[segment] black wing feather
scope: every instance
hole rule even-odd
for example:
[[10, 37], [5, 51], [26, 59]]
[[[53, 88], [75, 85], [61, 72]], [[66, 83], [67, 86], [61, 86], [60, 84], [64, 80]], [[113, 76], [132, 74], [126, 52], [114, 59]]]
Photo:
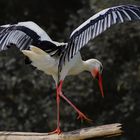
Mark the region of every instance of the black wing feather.
[[35, 26], [39, 29], [37, 30], [42, 30], [38, 25], [32, 22], [25, 22], [23, 23], [28, 23], [30, 24], [29, 27], [25, 26], [23, 26], [16, 24], [5, 26], [0, 26], [0, 51], [5, 50], [6, 50], [12, 46], [15, 46], [21, 50], [24, 50], [29, 49], [30, 45], [33, 45], [40, 48], [41, 49], [45, 51], [51, 55], [60, 54], [61, 50], [62, 50], [60, 46], [58, 46], [51, 40], [46, 38], [45, 40], [41, 40], [41, 35], [36, 32], [36, 29], [35, 31], [31, 29], [30, 30], [30, 26]]
[[135, 5], [120, 5], [122, 6], [118, 6], [105, 9], [90, 18], [73, 31], [68, 42], [68, 45], [63, 55], [61, 56], [59, 66], [59, 71], [61, 71], [62, 67], [65, 63], [65, 61], [69, 61], [75, 55], [76, 55], [79, 50], [88, 43], [89, 40], [93, 39], [100, 34], [110, 27], [111, 25], [119, 23], [122, 23], [126, 21], [133, 21], [140, 20], [140, 7]]

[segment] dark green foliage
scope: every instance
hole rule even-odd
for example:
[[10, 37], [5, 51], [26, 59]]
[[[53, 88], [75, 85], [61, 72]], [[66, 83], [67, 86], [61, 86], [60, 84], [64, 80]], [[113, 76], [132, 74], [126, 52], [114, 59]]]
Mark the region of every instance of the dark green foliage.
[[[69, 105], [65, 101], [61, 100], [61, 126], [62, 130], [66, 131], [88, 126], [102, 124], [119, 122], [123, 123], [126, 133], [122, 136], [118, 138], [114, 138], [112, 139], [129, 140], [137, 140], [140, 138], [139, 134], [140, 128], [140, 62], [140, 22], [136, 22], [134, 23], [127, 23], [119, 25], [115, 25], [94, 40], [89, 42], [86, 48], [82, 49], [82, 55], [84, 60], [95, 57], [101, 61], [104, 67], [103, 78], [105, 98], [101, 98], [99, 88], [96, 80], [93, 80], [90, 74], [85, 72], [73, 77], [67, 77], [64, 83], [63, 91], [65, 95], [93, 120], [93, 124], [89, 124], [85, 122], [81, 122], [76, 119], [77, 115]], [[15, 131], [28, 131], [47, 132], [56, 128], [56, 112], [55, 85], [53, 79], [32, 67], [32, 66], [24, 64], [23, 55], [16, 49], [14, 48], [0, 54], [0, 130]], [[44, 28], [54, 40], [62, 41], [67, 40], [72, 30], [96, 12], [104, 8], [121, 4], [136, 4], [140, 5], [140, 1], [128, 0], [88, 0], [73, 0], [69, 1], [63, 0], [55, 1], [57, 0], [42, 0], [38, 1], [28, 0], [20, 1], [22, 0], [0, 0], [0, 24], [13, 23], [18, 21], [31, 20], [36, 22]]]

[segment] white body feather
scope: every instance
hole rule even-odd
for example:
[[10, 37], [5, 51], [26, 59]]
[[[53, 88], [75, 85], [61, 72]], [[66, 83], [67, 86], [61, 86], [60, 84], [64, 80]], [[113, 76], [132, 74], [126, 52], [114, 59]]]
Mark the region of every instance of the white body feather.
[[[36, 47], [32, 46], [31, 45], [30, 50], [23, 50], [22, 52], [28, 57], [29, 57], [32, 62], [31, 64], [39, 70], [40, 70], [49, 75], [52, 75], [56, 83], [57, 83], [58, 74], [58, 70], [59, 60], [60, 59], [52, 57], [48, 54], [42, 50]], [[64, 80], [64, 78], [68, 75], [75, 75], [83, 71], [84, 70], [86, 70], [86, 68], [84, 64], [84, 61], [82, 61], [80, 53], [79, 53], [73, 57], [71, 61], [67, 62], [66, 63], [62, 70], [60, 74], [60, 79], [63, 80]]]

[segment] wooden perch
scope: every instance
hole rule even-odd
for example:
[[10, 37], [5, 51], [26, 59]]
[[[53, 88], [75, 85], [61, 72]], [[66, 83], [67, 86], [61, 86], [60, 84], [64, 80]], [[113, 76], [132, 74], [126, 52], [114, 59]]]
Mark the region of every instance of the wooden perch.
[[21, 132], [0, 132], [0, 140], [84, 140], [90, 138], [98, 138], [111, 137], [121, 135], [123, 131], [121, 130], [122, 128], [121, 124], [117, 123], [113, 124], [104, 125], [95, 127], [90, 127], [77, 130], [68, 132], [65, 132], [59, 135], [55, 134], [52, 135], [48, 135], [48, 133], [39, 133]]

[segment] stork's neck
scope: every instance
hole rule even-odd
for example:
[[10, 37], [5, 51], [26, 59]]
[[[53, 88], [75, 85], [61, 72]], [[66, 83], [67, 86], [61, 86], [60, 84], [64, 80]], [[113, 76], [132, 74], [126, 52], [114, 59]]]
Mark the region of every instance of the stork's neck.
[[92, 68], [97, 68], [101, 63], [96, 59], [87, 59], [89, 60], [83, 61], [83, 67], [84, 65], [83, 69], [84, 67], [83, 71], [87, 71], [92, 72], [90, 71], [94, 69]]
[[84, 61], [80, 59], [79, 60], [75, 65], [75, 66], [71, 68], [68, 74], [71, 75], [75, 75], [80, 73], [84, 71], [88, 71], [91, 72], [91, 71], [96, 65], [96, 59], [91, 59]]
[[76, 75], [84, 71], [90, 71], [89, 66], [90, 68], [90, 63], [89, 65], [88, 61], [84, 61], [81, 59], [79, 59], [74, 66], [72, 66], [68, 73], [68, 75]]
[[90, 62], [89, 64], [88, 60], [84, 61], [83, 62], [83, 71], [90, 71]]

